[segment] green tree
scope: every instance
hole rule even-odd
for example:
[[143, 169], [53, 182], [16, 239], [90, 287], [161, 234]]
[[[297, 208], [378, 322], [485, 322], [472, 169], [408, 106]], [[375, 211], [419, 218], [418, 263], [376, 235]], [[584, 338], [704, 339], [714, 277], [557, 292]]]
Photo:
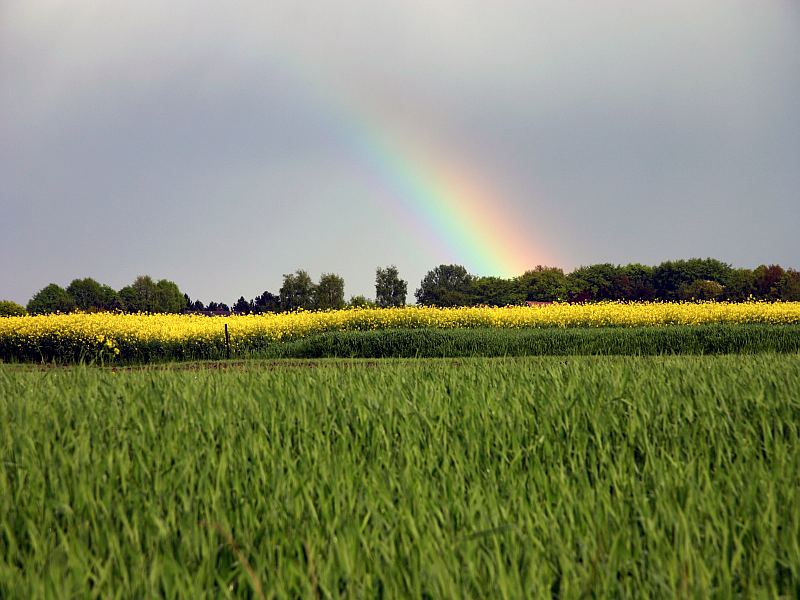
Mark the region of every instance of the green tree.
[[73, 298], [78, 309], [84, 311], [113, 310], [118, 310], [123, 308], [121, 300], [117, 292], [109, 286], [101, 284], [91, 278], [85, 278], [83, 279], [76, 279], [72, 281], [66, 290]]
[[266, 312], [279, 312], [281, 309], [279, 296], [274, 295], [268, 291], [264, 291], [261, 295], [256, 297], [253, 302], [254, 306], [254, 311], [259, 313]]
[[2, 300], [0, 303], [0, 317], [15, 316], [24, 316], [28, 313], [25, 308], [17, 303], [9, 300]]
[[165, 279], [161, 279], [155, 285], [155, 295], [156, 311], [163, 313], [177, 313], [187, 308], [185, 295], [181, 291], [176, 283]]
[[100, 309], [103, 303], [103, 292], [101, 284], [89, 277], [82, 279], [74, 279], [66, 289], [67, 293], [71, 295], [78, 309], [84, 311], [96, 310]]
[[785, 270], [779, 265], [761, 265], [754, 270], [754, 276], [756, 292], [759, 297], [766, 299], [779, 299], [778, 283], [785, 274]]
[[213, 312], [221, 312], [226, 313], [231, 311], [228, 305], [224, 303], [219, 303], [215, 301], [210, 301], [206, 307], [206, 311]]
[[407, 282], [399, 277], [398, 269], [393, 265], [385, 268], [376, 268], [376, 275], [375, 285], [376, 293], [376, 304], [381, 307], [403, 306], [406, 302], [407, 292]]
[[351, 297], [347, 305], [352, 308], [368, 308], [375, 307], [377, 304], [371, 301], [363, 295], [356, 295]]
[[752, 296], [756, 296], [758, 292], [756, 288], [754, 271], [750, 269], [741, 268], [731, 270], [725, 280], [725, 290], [723, 296], [724, 300], [735, 301], [744, 301]]
[[474, 292], [473, 285], [475, 281], [475, 277], [467, 272], [462, 265], [440, 265], [426, 274], [415, 294], [418, 304], [438, 306], [466, 306], [474, 304]]
[[345, 304], [344, 295], [344, 289], [345, 283], [343, 278], [335, 274], [330, 273], [326, 273], [321, 275], [319, 282], [316, 287], [314, 295], [315, 301], [315, 307], [319, 309], [337, 309], [344, 308]]
[[187, 297], [174, 282], [164, 279], [155, 282], [149, 275], [141, 275], [136, 278], [132, 284], [121, 289], [118, 295], [126, 311], [133, 312], [164, 313], [177, 313], [187, 308]]
[[690, 283], [682, 285], [678, 293], [678, 298], [682, 300], [714, 300], [720, 298], [724, 291], [724, 286], [715, 281], [698, 279]]
[[656, 289], [653, 278], [655, 268], [637, 263], [633, 263], [621, 267], [613, 281], [614, 297], [619, 299], [635, 301], [646, 300], [653, 300], [656, 296]]
[[102, 284], [100, 292], [100, 300], [99, 309], [109, 311], [122, 310], [126, 309], [117, 291], [108, 285]]
[[490, 306], [501, 306], [518, 305], [523, 303], [525, 299], [524, 294], [520, 292], [519, 288], [515, 280], [496, 277], [477, 277], [472, 283], [472, 302], [478, 304]]
[[527, 271], [522, 275], [516, 278], [515, 282], [521, 300], [540, 302], [548, 302], [568, 299], [569, 281], [561, 268], [547, 267], [539, 265], [535, 269]]
[[776, 285], [776, 289], [778, 293], [779, 298], [784, 301], [800, 301], [800, 272], [792, 269], [787, 269], [778, 281]]
[[141, 275], [136, 278], [132, 284], [119, 290], [119, 295], [127, 311], [132, 312], [146, 312], [153, 313], [158, 312], [157, 291], [156, 284], [150, 276], [146, 275]]
[[279, 291], [280, 305], [283, 310], [310, 309], [314, 309], [315, 291], [315, 285], [309, 275], [305, 270], [299, 269], [293, 274], [284, 274], [283, 279], [283, 284]]
[[569, 274], [568, 279], [571, 285], [573, 298], [577, 300], [602, 300], [621, 299], [621, 295], [617, 284], [624, 273], [621, 267], [608, 263], [580, 267]]
[[241, 314], [248, 314], [254, 312], [254, 305], [253, 301], [247, 301], [244, 296], [240, 296], [236, 303], [232, 307], [233, 312]]
[[658, 297], [664, 300], [678, 300], [680, 287], [698, 280], [705, 280], [714, 281], [723, 285], [731, 270], [731, 266], [718, 260], [711, 258], [702, 259], [698, 258], [694, 258], [686, 260], [667, 261], [660, 264], [654, 271], [653, 277]]
[[44, 314], [56, 312], [60, 312], [65, 313], [73, 311], [76, 307], [75, 302], [71, 295], [64, 289], [56, 284], [52, 283], [47, 286], [35, 294], [27, 304], [27, 311], [31, 314]]

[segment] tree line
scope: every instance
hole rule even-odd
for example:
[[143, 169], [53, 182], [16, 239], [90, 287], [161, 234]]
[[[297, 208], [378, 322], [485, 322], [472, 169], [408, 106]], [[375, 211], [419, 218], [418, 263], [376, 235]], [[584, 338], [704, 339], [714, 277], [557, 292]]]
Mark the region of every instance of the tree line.
[[37, 292], [24, 307], [14, 302], [6, 300], [0, 301], [0, 316], [13, 316], [31, 314], [67, 313], [76, 311], [91, 312], [106, 311], [164, 313], [195, 313], [212, 314], [233, 312], [240, 313], [279, 312], [301, 309], [318, 310], [373, 306], [387, 307], [406, 305], [407, 282], [400, 279], [396, 266], [376, 269], [376, 299], [370, 300], [363, 296], [354, 296], [346, 303], [344, 297], [345, 280], [337, 274], [324, 273], [316, 284], [304, 269], [283, 276], [283, 284], [276, 295], [268, 291], [248, 301], [242, 296], [230, 306], [224, 302], [212, 301], [205, 303], [182, 292], [176, 283], [165, 279], [156, 281], [148, 275], [139, 276], [129, 285], [119, 290], [90, 278], [75, 279], [65, 288], [53, 282]]
[[288, 311], [300, 309], [309, 310], [341, 309], [347, 307], [388, 307], [405, 305], [407, 296], [407, 281], [400, 278], [398, 269], [394, 266], [376, 269], [375, 286], [375, 299], [371, 300], [362, 295], [353, 296], [346, 303], [344, 291], [345, 283], [341, 276], [329, 273], [322, 274], [318, 282], [314, 283], [307, 271], [300, 269], [293, 273], [283, 275], [283, 283], [276, 296], [268, 291], [248, 301], [242, 295], [232, 307], [233, 312], [242, 313], [254, 313]]
[[538, 266], [515, 278], [477, 277], [470, 274], [461, 265], [441, 265], [427, 274], [415, 294], [418, 304], [445, 306], [482, 305], [518, 305], [527, 302], [546, 302], [561, 301], [580, 302], [610, 300], [634, 301], [653, 300], [671, 301], [682, 300], [714, 300], [743, 301], [751, 298], [765, 300], [800, 300], [800, 272], [777, 265], [761, 265], [755, 269], [737, 268], [713, 258], [685, 260], [664, 261], [656, 267], [639, 264], [617, 265], [606, 263], [580, 267], [567, 274], [561, 268]]
[[[514, 278], [472, 275], [462, 265], [440, 265], [427, 273], [414, 294], [417, 304], [438, 306], [521, 305], [530, 302], [623, 300], [628, 301], [653, 300], [716, 300], [739, 301], [750, 299], [800, 301], [800, 272], [777, 265], [762, 265], [754, 269], [737, 268], [713, 258], [666, 261], [656, 266], [637, 264], [617, 265], [606, 263], [580, 267], [568, 273], [557, 267], [538, 266]], [[250, 300], [242, 296], [230, 306], [223, 302], [212, 301], [206, 304], [183, 293], [175, 282], [163, 279], [156, 281], [148, 275], [139, 276], [129, 285], [117, 290], [89, 278], [75, 279], [65, 289], [53, 282], [35, 294], [25, 307], [9, 301], [0, 301], [0, 315], [85, 311], [240, 313], [280, 312], [300, 309], [317, 310], [372, 306], [386, 307], [406, 305], [408, 283], [401, 278], [395, 265], [376, 269], [375, 300], [356, 295], [345, 301], [345, 280], [337, 274], [323, 273], [316, 283], [304, 269], [284, 275], [282, 285], [276, 294], [266, 291]]]
[[39, 291], [30, 299], [25, 308], [16, 305], [16, 314], [44, 314], [56, 312], [68, 313], [78, 310], [87, 312], [110, 311], [176, 313], [186, 308], [186, 298], [176, 283], [165, 279], [154, 281], [150, 276], [144, 275], [138, 277], [129, 285], [118, 290], [89, 278], [75, 279], [65, 289], [53, 282]]

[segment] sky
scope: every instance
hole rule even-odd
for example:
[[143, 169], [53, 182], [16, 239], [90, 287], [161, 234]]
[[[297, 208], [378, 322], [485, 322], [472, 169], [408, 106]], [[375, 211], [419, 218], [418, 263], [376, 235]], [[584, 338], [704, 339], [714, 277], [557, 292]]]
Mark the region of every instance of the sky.
[[0, 297], [23, 303], [51, 281], [65, 286], [74, 278], [89, 276], [118, 289], [142, 274], [174, 280], [193, 298], [228, 302], [280, 289], [283, 274], [304, 268], [315, 278], [330, 271], [345, 277], [347, 295], [374, 295], [375, 267], [394, 264], [409, 283], [409, 302], [425, 273], [439, 264], [459, 263], [477, 275], [515, 275], [540, 263], [569, 269], [598, 262], [657, 264], [666, 259], [713, 256], [737, 266], [754, 267], [765, 262], [800, 268], [800, 3], [788, 0], [539, 1], [535, 0], [381, 0], [205, 2], [2, 0], [0, 16]]

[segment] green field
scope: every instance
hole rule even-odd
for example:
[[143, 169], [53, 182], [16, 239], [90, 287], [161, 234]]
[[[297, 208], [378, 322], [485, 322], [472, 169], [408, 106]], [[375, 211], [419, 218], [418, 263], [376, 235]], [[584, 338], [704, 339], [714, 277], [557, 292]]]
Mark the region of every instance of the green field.
[[800, 355], [767, 353], [744, 356], [564, 357], [417, 360], [291, 361], [186, 364], [136, 369], [0, 365], [0, 597], [281, 597], [575, 598], [583, 595], [637, 597], [798, 597], [800, 583]]

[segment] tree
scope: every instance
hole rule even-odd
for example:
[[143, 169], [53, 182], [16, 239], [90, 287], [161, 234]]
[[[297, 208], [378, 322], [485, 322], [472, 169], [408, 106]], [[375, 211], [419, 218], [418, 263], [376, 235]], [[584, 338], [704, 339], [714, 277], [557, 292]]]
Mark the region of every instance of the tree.
[[473, 287], [475, 279], [462, 265], [441, 265], [426, 274], [415, 294], [418, 304], [440, 306], [465, 306], [474, 304]]
[[0, 303], [0, 317], [20, 316], [24, 316], [28, 313], [25, 308], [17, 303], [9, 300], [2, 300]]
[[475, 278], [471, 285], [473, 298], [471, 302], [483, 305], [492, 306], [501, 306], [518, 305], [523, 303], [525, 299], [524, 294], [520, 292], [515, 280], [496, 277], [479, 277]]
[[164, 313], [177, 313], [186, 308], [186, 299], [184, 295], [180, 290], [176, 283], [165, 279], [161, 279], [155, 284], [156, 292], [156, 311]]
[[130, 312], [169, 313], [178, 313], [187, 307], [187, 296], [183, 294], [174, 282], [164, 279], [155, 282], [149, 275], [139, 275], [132, 284], [123, 288], [119, 292], [119, 297], [126, 310]]
[[279, 291], [280, 305], [283, 310], [310, 309], [314, 309], [315, 289], [315, 285], [308, 274], [305, 270], [299, 269], [293, 274], [284, 274], [283, 279], [283, 284]]
[[230, 309], [227, 304], [223, 303], [219, 303], [215, 301], [212, 301], [207, 304], [206, 311], [213, 312], [230, 312]]
[[119, 290], [119, 295], [127, 311], [132, 312], [146, 312], [153, 313], [158, 312], [157, 297], [157, 289], [155, 283], [149, 275], [141, 275], [136, 278], [132, 284]]
[[376, 303], [371, 301], [363, 295], [356, 295], [351, 297], [347, 305], [352, 308], [370, 308], [376, 306]]
[[79, 310], [85, 311], [118, 310], [123, 308], [122, 302], [117, 292], [109, 286], [101, 284], [91, 278], [85, 278], [83, 279], [74, 279], [66, 289], [67, 293], [74, 299], [76, 306]]
[[780, 299], [784, 301], [800, 301], [800, 272], [791, 269], [787, 269], [777, 283], [776, 288]]
[[633, 263], [621, 267], [613, 282], [613, 286], [615, 290], [614, 298], [633, 301], [652, 300], [656, 297], [656, 288], [653, 280], [654, 268], [637, 263]]
[[678, 297], [683, 300], [714, 300], [720, 297], [724, 291], [724, 286], [715, 281], [698, 279], [688, 284], [684, 284], [679, 290]]
[[103, 302], [102, 296], [103, 294], [101, 285], [95, 280], [89, 277], [82, 279], [74, 279], [65, 290], [74, 300], [77, 308], [83, 311], [96, 310], [100, 308]]
[[716, 259], [709, 258], [703, 259], [693, 258], [687, 260], [667, 261], [660, 264], [654, 271], [653, 278], [658, 298], [665, 300], [674, 300], [678, 298], [680, 289], [683, 285], [690, 284], [696, 280], [705, 280], [714, 281], [723, 285], [731, 270], [731, 266]]
[[726, 278], [723, 299], [731, 301], [744, 301], [758, 293], [756, 288], [754, 271], [750, 269], [743, 269], [732, 269]]
[[776, 299], [779, 297], [778, 284], [785, 272], [783, 268], [779, 265], [761, 265], [754, 270], [754, 278], [757, 295], [762, 298], [769, 299]]
[[261, 295], [256, 297], [253, 302], [254, 306], [254, 311], [259, 313], [264, 312], [280, 312], [280, 297], [275, 295], [265, 290]]
[[381, 307], [402, 306], [406, 304], [407, 288], [407, 281], [400, 279], [398, 269], [393, 265], [385, 268], [376, 268], [376, 275], [375, 285], [376, 293], [376, 304]]
[[514, 280], [522, 301], [549, 302], [568, 299], [569, 281], [561, 268], [546, 267], [539, 265], [535, 269], [527, 271]]
[[233, 306], [233, 312], [244, 314], [248, 314], [253, 312], [253, 301], [248, 302], [243, 296], [241, 296]]
[[623, 299], [617, 285], [624, 273], [621, 267], [608, 263], [593, 265], [580, 267], [569, 274], [568, 278], [572, 287], [572, 297], [578, 301], [591, 300], [602, 300]]
[[108, 285], [102, 284], [100, 291], [100, 302], [98, 308], [101, 310], [111, 311], [124, 310], [125, 308], [124, 304], [117, 291]]
[[194, 311], [204, 311], [205, 309], [204, 303], [198, 299], [199, 300], [196, 300], [190, 304], [189, 308]]
[[35, 294], [27, 304], [27, 311], [31, 314], [44, 314], [56, 312], [60, 312], [65, 313], [70, 312], [76, 308], [74, 299], [61, 287], [56, 284], [52, 283], [47, 286]]
[[344, 279], [336, 274], [328, 273], [321, 275], [319, 282], [315, 289], [314, 298], [314, 304], [317, 309], [339, 309], [345, 307], [344, 292]]

